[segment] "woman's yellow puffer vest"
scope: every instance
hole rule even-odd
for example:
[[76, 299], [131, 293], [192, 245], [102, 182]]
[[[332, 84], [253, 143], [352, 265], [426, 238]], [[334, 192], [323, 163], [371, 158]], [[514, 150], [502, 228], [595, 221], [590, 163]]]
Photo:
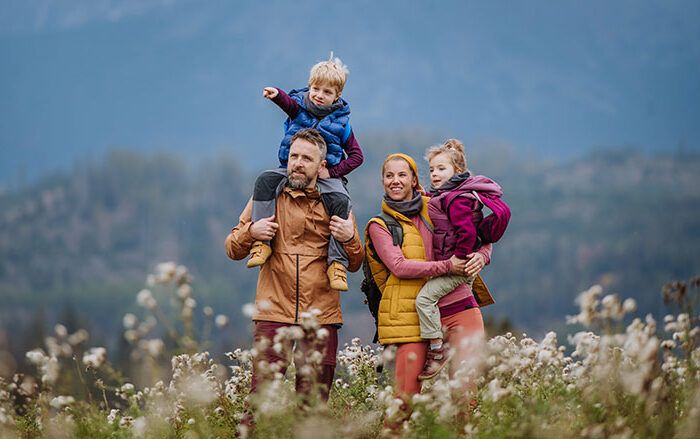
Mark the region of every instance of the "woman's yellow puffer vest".
[[[398, 343], [421, 342], [419, 320], [415, 306], [415, 300], [419, 291], [426, 281], [426, 278], [410, 279], [401, 279], [391, 274], [378, 258], [372, 246], [368, 231], [370, 224], [376, 223], [386, 229], [385, 222], [378, 218], [373, 218], [368, 222], [365, 232], [366, 253], [371, 271], [382, 294], [382, 298], [379, 306], [378, 329], [379, 342], [383, 345]], [[390, 207], [382, 200], [382, 211], [396, 219], [403, 228], [403, 237], [402, 252], [407, 259], [426, 261], [426, 255], [423, 240], [418, 230], [410, 219]], [[423, 207], [420, 214], [426, 223], [432, 227], [427, 211], [428, 198], [423, 196]]]

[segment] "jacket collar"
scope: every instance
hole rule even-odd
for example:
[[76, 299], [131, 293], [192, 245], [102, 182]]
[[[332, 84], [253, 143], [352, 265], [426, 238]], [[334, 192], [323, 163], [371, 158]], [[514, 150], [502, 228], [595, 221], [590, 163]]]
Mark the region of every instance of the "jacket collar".
[[310, 188], [304, 189], [293, 189], [286, 185], [283, 192], [287, 194], [293, 198], [306, 197], [311, 199], [315, 199], [320, 198], [320, 193], [317, 184], [314, 188], [308, 189]]

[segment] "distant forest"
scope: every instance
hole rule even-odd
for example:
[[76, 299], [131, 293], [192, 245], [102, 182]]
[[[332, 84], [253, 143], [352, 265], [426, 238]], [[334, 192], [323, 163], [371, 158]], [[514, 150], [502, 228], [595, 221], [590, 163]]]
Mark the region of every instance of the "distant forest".
[[[118, 344], [123, 313], [138, 311], [134, 296], [144, 285], [145, 277], [157, 263], [171, 260], [190, 268], [199, 309], [208, 304], [231, 318], [232, 326], [227, 345], [247, 343], [250, 321], [241, 314], [241, 305], [253, 301], [257, 271], [226, 259], [222, 243], [248, 198], [256, 170], [245, 165], [245, 157], [218, 156], [192, 164], [173, 154], [146, 155], [128, 151], [114, 151], [102, 160], [76, 164], [71, 172], [52, 175], [30, 185], [0, 194], [0, 330], [23, 337], [8, 337], [11, 351], [27, 350], [58, 320], [71, 320], [73, 326], [90, 326], [95, 342]], [[564, 315], [574, 313], [574, 295], [593, 284], [637, 300], [641, 313], [663, 314], [660, 290], [664, 283], [700, 274], [700, 157], [696, 154], [647, 155], [633, 150], [601, 150], [564, 163], [555, 163], [501, 146], [481, 146], [472, 153], [467, 146], [471, 171], [489, 176], [500, 182], [513, 213], [511, 224], [484, 275], [498, 303], [483, 310], [490, 319], [506, 319], [518, 329], [537, 332], [547, 328], [562, 329]], [[397, 149], [414, 155], [427, 174], [422, 158], [425, 146], [434, 143], [427, 135], [369, 135], [363, 142], [366, 164], [350, 175], [349, 189], [353, 198], [354, 212], [362, 226], [378, 210], [381, 191], [379, 168], [385, 154]], [[343, 295], [346, 323], [343, 336], [369, 337], [369, 318], [359, 290], [359, 275], [350, 279], [352, 290]]]

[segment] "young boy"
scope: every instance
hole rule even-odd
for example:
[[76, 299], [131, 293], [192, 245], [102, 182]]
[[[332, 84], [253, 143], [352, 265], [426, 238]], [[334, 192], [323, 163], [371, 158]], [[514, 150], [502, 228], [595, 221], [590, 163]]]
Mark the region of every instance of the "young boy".
[[[349, 123], [350, 107], [341, 96], [349, 72], [339, 58], [332, 58], [318, 63], [311, 68], [308, 87], [291, 90], [289, 94], [275, 87], [264, 87], [263, 96], [278, 105], [288, 116], [284, 125], [285, 133], [278, 152], [280, 168], [263, 172], [256, 180], [253, 198], [252, 221], [273, 216], [275, 212], [275, 200], [287, 181], [286, 169], [291, 139], [294, 134], [303, 128], [314, 128], [320, 132], [327, 144], [326, 168], [321, 170], [318, 185], [322, 201], [329, 214], [347, 219], [350, 208], [350, 198], [344, 183], [346, 175], [363, 163], [363, 154]], [[341, 244], [331, 237], [328, 252], [328, 275], [332, 289], [347, 291], [347, 255]], [[272, 252], [269, 242], [256, 241], [251, 250], [247, 267], [255, 267], [264, 264]]]

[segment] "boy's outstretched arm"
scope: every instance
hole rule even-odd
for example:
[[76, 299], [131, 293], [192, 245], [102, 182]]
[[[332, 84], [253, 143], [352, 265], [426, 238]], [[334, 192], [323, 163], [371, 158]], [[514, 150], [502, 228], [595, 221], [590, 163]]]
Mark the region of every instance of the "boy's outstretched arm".
[[353, 132], [351, 131], [349, 136], [346, 142], [343, 146], [347, 157], [334, 167], [329, 168], [330, 177], [335, 178], [339, 178], [348, 174], [361, 165], [364, 160], [363, 153], [360, 146], [355, 137]]
[[265, 87], [263, 90], [263, 97], [269, 99], [281, 108], [291, 120], [297, 116], [299, 109], [298, 103], [292, 99], [289, 95], [279, 88], [273, 87]]

